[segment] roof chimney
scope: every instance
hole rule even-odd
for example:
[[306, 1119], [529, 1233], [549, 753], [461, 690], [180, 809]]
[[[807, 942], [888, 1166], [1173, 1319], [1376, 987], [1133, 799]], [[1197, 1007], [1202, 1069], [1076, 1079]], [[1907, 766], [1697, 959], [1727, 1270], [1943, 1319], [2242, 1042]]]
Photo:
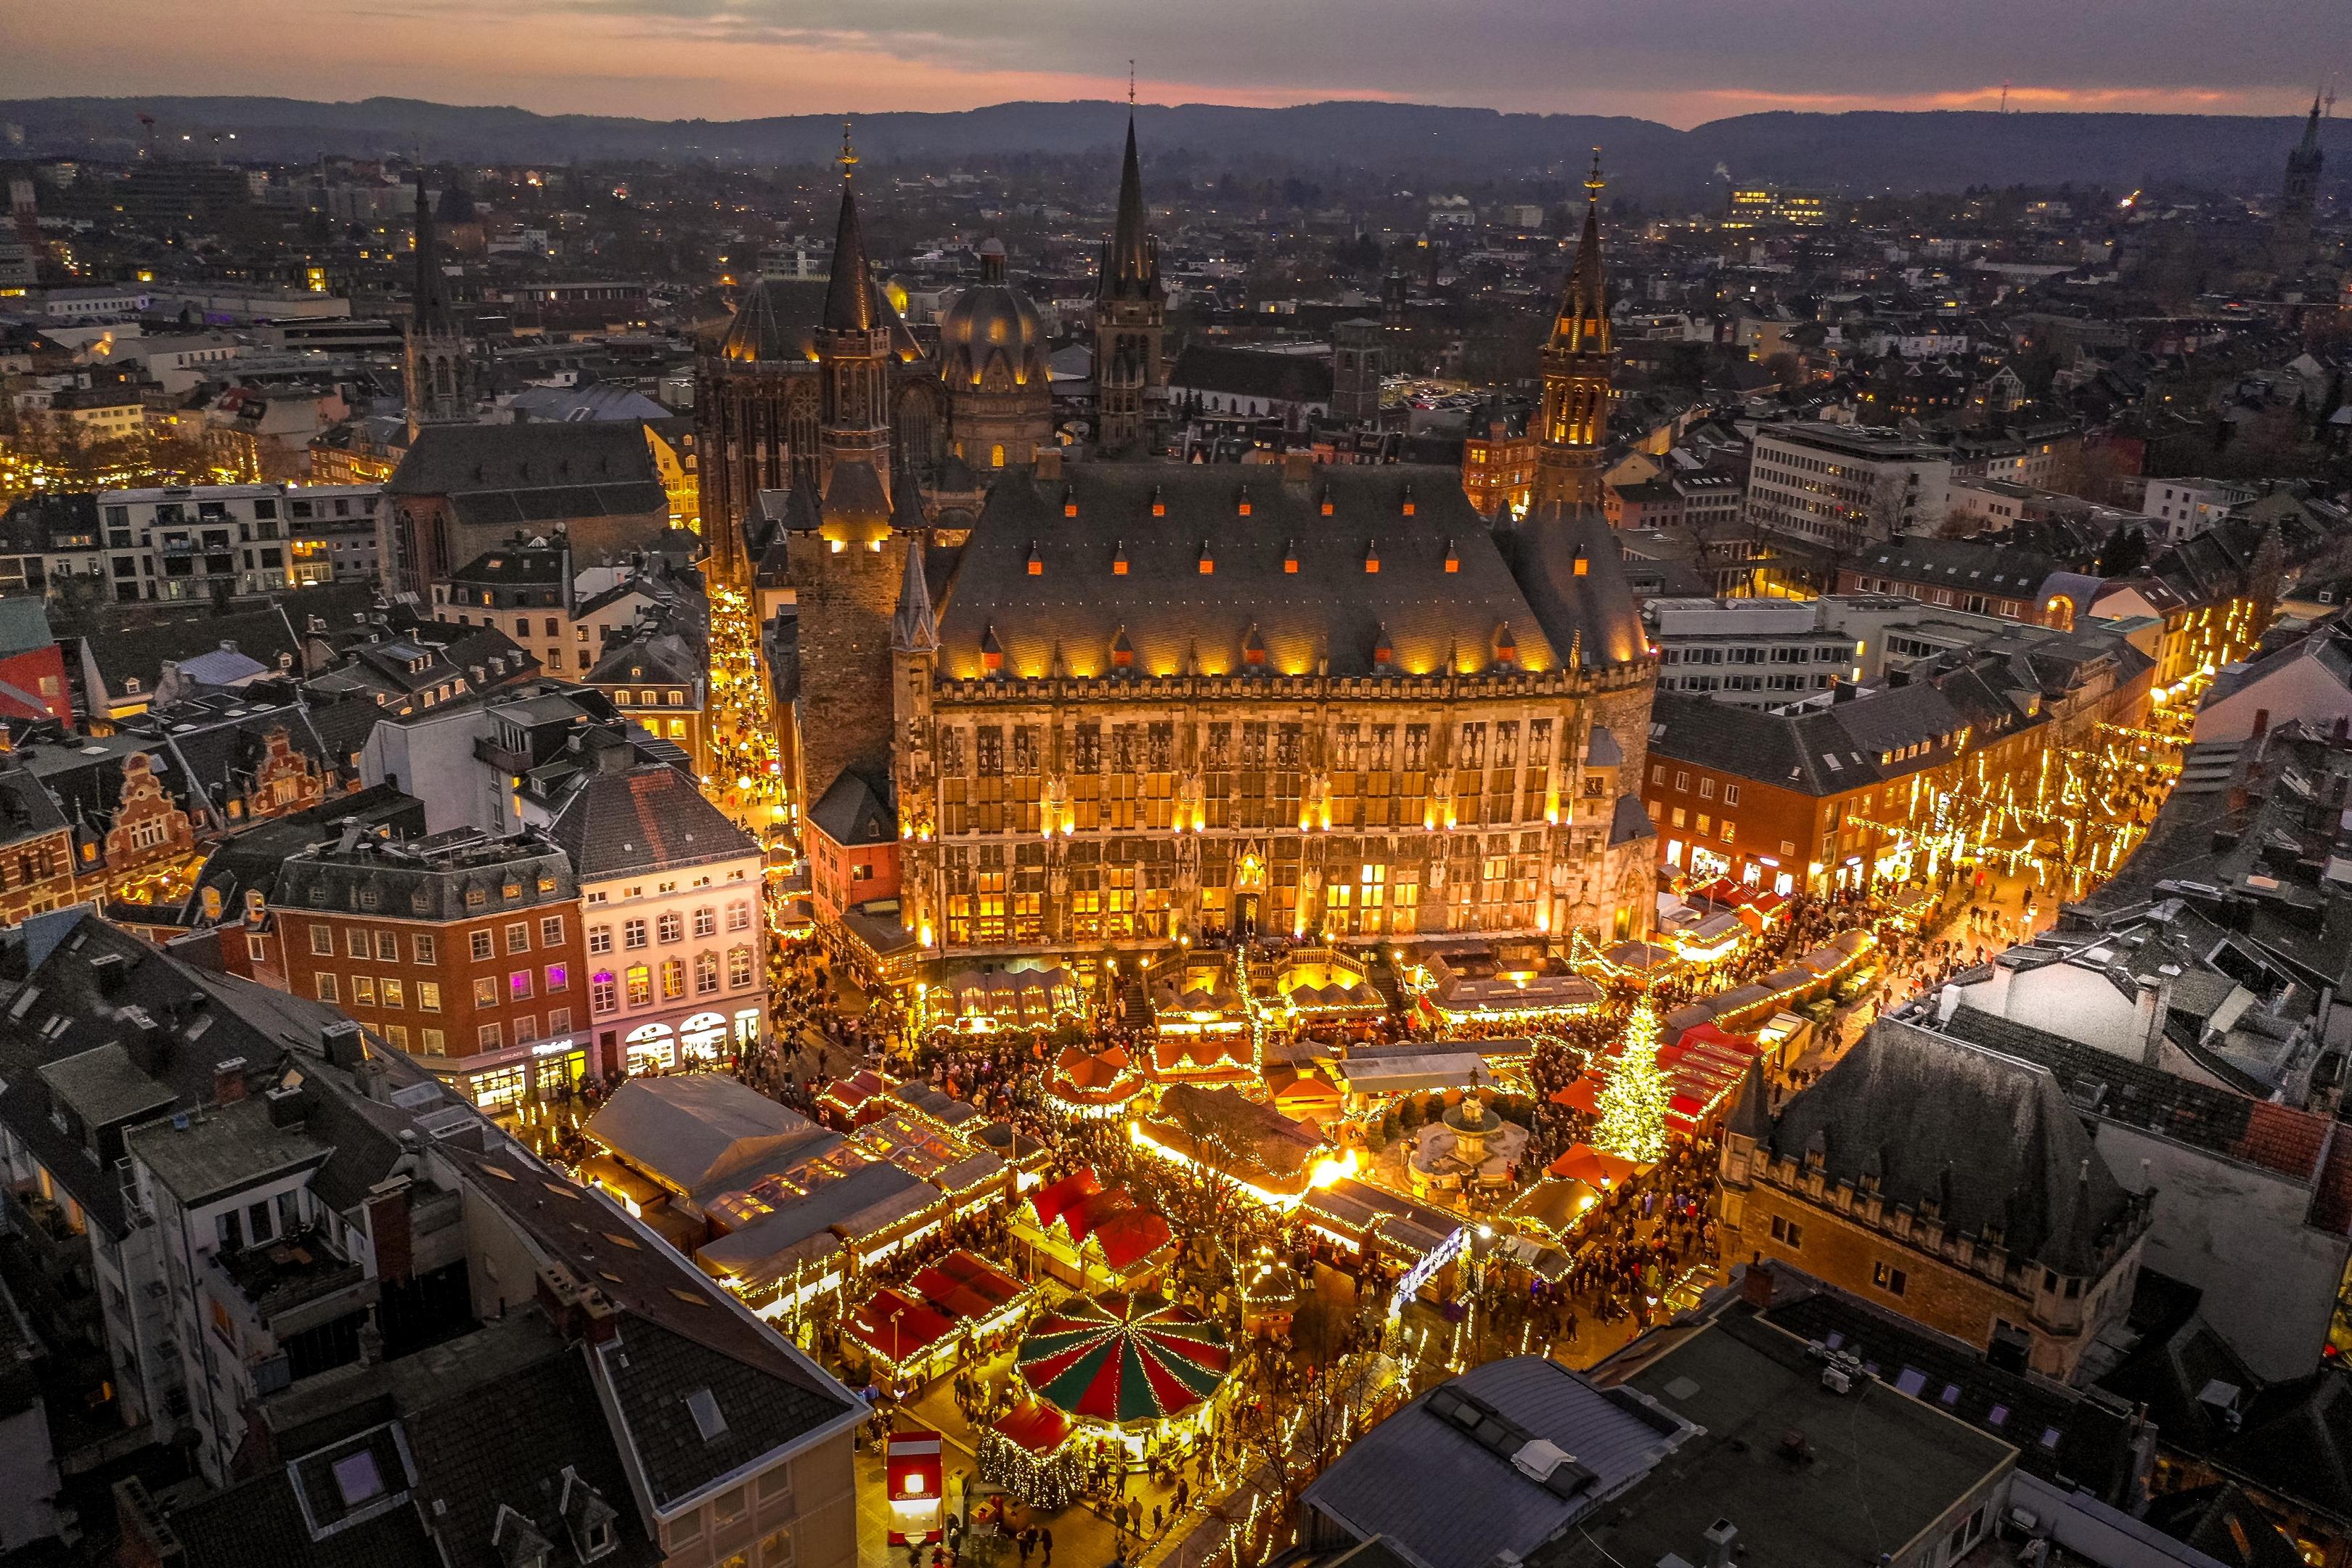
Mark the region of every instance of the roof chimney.
[[1730, 1568], [1738, 1531], [1727, 1518], [1718, 1518], [1703, 1534], [1708, 1547], [1707, 1568]]
[[1039, 447], [1034, 454], [1034, 476], [1039, 479], [1059, 479], [1063, 474], [1062, 455], [1059, 447]]
[[247, 1062], [242, 1056], [217, 1062], [215, 1069], [213, 1097], [216, 1103], [226, 1105], [246, 1099], [245, 1069]]

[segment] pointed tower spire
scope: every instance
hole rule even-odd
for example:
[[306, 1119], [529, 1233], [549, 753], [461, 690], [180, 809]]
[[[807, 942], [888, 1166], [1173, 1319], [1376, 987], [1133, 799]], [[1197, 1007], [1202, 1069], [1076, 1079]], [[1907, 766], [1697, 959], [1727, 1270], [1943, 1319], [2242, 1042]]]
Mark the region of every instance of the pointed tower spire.
[[1157, 255], [1147, 230], [1147, 216], [1140, 187], [1139, 163], [1133, 106], [1130, 102], [1115, 225], [1098, 282], [1098, 295], [1103, 298], [1138, 298], [1152, 291], [1157, 281]]
[[828, 331], [869, 331], [876, 327], [870, 274], [854, 190], [854, 169], [858, 161], [852, 145], [849, 122], [845, 120], [842, 153], [837, 160], [842, 169], [842, 195], [823, 324]]
[[1604, 353], [1609, 345], [1608, 313], [1598, 203], [1605, 184], [1599, 163], [1599, 148], [1594, 148], [1593, 160], [1584, 184], [1588, 193], [1588, 205], [1577, 255], [1568, 277], [1551, 343], [1576, 352], [1584, 349], [1587, 336], [1599, 334], [1598, 345]]
[[414, 227], [414, 312], [420, 324], [438, 324], [438, 319], [446, 310], [446, 286], [438, 263], [437, 237], [433, 211], [427, 196], [425, 170], [420, 166], [415, 173], [415, 200]]
[[922, 541], [919, 534], [908, 538], [900, 596], [892, 625], [892, 652], [935, 656], [941, 644], [927, 584]]
[[1601, 504], [1601, 468], [1612, 387], [1613, 333], [1608, 314], [1598, 200], [1604, 186], [1597, 147], [1586, 180], [1588, 205], [1578, 252], [1568, 275], [1554, 326], [1541, 353], [1543, 381], [1534, 503], [1592, 507]]

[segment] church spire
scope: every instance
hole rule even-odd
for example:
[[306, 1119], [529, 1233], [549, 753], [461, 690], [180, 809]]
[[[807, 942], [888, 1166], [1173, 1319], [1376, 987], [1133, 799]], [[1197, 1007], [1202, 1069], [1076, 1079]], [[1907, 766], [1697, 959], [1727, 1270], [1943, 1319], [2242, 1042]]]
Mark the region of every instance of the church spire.
[[1147, 216], [1140, 187], [1139, 165], [1131, 89], [1129, 119], [1114, 230], [1101, 268], [1097, 293], [1103, 298], [1137, 298], [1151, 292], [1157, 281], [1157, 255], [1147, 228]]
[[1588, 193], [1588, 205], [1577, 255], [1568, 276], [1551, 340], [1552, 345], [1578, 353], [1586, 349], [1588, 335], [1599, 334], [1594, 348], [1606, 353], [1611, 343], [1599, 212], [1599, 196], [1605, 186], [1596, 149], [1584, 184]]
[[436, 231], [433, 211], [427, 196], [425, 172], [420, 165], [415, 174], [415, 204], [414, 226], [414, 252], [413, 313], [419, 329], [446, 330], [449, 313], [446, 280], [440, 269]]
[[1613, 333], [1609, 317], [1598, 205], [1604, 185], [1597, 147], [1584, 184], [1589, 200], [1579, 249], [1565, 282], [1558, 316], [1541, 355], [1543, 384], [1533, 502], [1596, 508], [1601, 500], [1601, 471], [1612, 386]]
[[850, 140], [849, 123], [845, 120], [843, 145], [838, 160], [842, 169], [842, 195], [823, 322], [827, 331], [871, 331], [876, 324], [868, 262], [856, 202], [853, 174], [857, 160]]

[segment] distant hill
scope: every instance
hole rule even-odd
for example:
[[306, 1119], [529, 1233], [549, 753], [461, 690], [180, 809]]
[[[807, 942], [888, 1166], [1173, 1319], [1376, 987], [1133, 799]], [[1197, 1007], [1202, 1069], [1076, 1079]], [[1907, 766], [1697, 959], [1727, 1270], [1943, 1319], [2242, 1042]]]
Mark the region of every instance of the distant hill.
[[[2270, 188], [2301, 127], [2294, 119], [2183, 115], [1946, 112], [1765, 113], [1713, 121], [1685, 132], [1637, 118], [1528, 114], [1388, 102], [1333, 101], [1275, 110], [1196, 104], [1140, 107], [1138, 125], [1152, 160], [1187, 154], [1212, 163], [1299, 171], [1349, 167], [1391, 170], [1401, 177], [1463, 180], [1549, 171], [1565, 179], [1596, 143], [1617, 187], [1641, 199], [1675, 204], [1705, 201], [1718, 164], [1739, 176], [1854, 195], [2066, 182], [2128, 187], [2175, 179], [2230, 191]], [[128, 158], [138, 145], [138, 113], [152, 114], [166, 142], [235, 131], [239, 158], [297, 163], [325, 153], [364, 155], [412, 152], [466, 162], [688, 161], [822, 163], [838, 147], [839, 118], [811, 114], [722, 122], [551, 114], [389, 98], [331, 103], [259, 97], [69, 98], [0, 101], [0, 122], [21, 129], [25, 154]], [[1124, 104], [1089, 101], [1008, 103], [949, 113], [892, 112], [857, 117], [860, 154], [884, 164], [962, 157], [1112, 153], [1123, 126]], [[2336, 169], [2352, 168], [2352, 129], [2331, 122], [2326, 140]]]

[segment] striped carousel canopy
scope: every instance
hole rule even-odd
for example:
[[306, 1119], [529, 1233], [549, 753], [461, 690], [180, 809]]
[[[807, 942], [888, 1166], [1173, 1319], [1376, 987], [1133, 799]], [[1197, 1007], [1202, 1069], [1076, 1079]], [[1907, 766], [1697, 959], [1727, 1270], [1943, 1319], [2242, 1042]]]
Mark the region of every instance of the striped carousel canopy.
[[1074, 1299], [1045, 1316], [1020, 1345], [1015, 1361], [1020, 1376], [1041, 1398], [1072, 1415], [1119, 1426], [1162, 1421], [1189, 1410], [1212, 1396], [1229, 1371], [1231, 1357], [1222, 1331], [1184, 1308], [1169, 1304], [1157, 1295], [1109, 1293]]

